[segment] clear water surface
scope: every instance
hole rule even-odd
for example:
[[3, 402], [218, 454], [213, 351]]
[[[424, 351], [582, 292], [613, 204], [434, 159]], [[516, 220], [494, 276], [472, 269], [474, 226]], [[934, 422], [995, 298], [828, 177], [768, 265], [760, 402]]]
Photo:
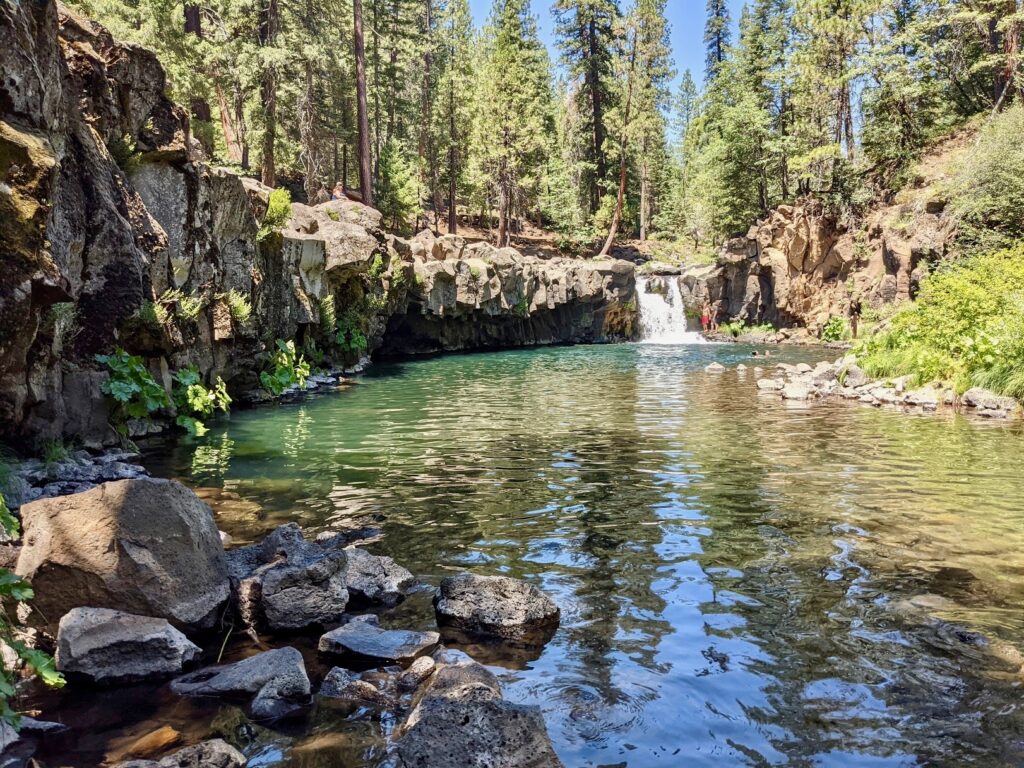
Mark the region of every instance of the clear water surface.
[[[313, 530], [373, 524], [384, 534], [369, 550], [393, 556], [423, 580], [424, 588], [383, 618], [388, 625], [431, 628], [430, 590], [445, 574], [462, 569], [527, 578], [553, 596], [563, 610], [560, 630], [537, 659], [469, 648], [499, 673], [508, 699], [541, 706], [555, 746], [567, 767], [1024, 765], [1020, 646], [1024, 637], [1024, 487], [1021, 428], [951, 416], [914, 416], [846, 403], [788, 404], [755, 391], [755, 373], [730, 366], [755, 363], [746, 347], [619, 345], [465, 355], [379, 365], [355, 386], [292, 403], [236, 412], [201, 441], [179, 443], [148, 457], [154, 473], [177, 477], [198, 489], [239, 544], [255, 539], [282, 522], [295, 520]], [[326, 712], [280, 731], [238, 727], [239, 710], [179, 701], [164, 691], [145, 690], [64, 703], [81, 736], [66, 757], [97, 755], [168, 721], [202, 735], [247, 732], [252, 766], [373, 766], [382, 754], [381, 734], [394, 724], [348, 721]], [[782, 350], [771, 362], [821, 359], [822, 351]], [[731, 367], [719, 375], [702, 370], [714, 359]]]

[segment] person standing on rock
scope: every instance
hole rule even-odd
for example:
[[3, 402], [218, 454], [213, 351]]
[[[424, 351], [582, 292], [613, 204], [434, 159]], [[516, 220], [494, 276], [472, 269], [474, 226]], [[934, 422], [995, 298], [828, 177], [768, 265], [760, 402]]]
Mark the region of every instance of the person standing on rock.
[[710, 305], [708, 301], [706, 301], [702, 304], [701, 311], [701, 323], [703, 334], [708, 334], [710, 323]]
[[710, 325], [711, 333], [718, 333], [719, 327], [718, 319], [721, 309], [722, 301], [716, 301], [711, 305], [710, 316]]
[[862, 304], [859, 296], [855, 296], [851, 301], [849, 309], [849, 320], [852, 338], [857, 340], [858, 334], [859, 321], [862, 311]]

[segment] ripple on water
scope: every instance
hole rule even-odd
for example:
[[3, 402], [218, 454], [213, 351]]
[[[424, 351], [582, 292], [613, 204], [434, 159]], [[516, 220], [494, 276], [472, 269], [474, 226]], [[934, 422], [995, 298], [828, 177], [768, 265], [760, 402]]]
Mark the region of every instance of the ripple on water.
[[[627, 765], [633, 768], [770, 764], [800, 766], [1002, 765], [1023, 762], [1024, 724], [1018, 710], [1024, 611], [1024, 479], [1019, 470], [1022, 440], [1019, 428], [972, 423], [956, 417], [913, 417], [831, 401], [795, 409], [756, 392], [754, 372], [706, 375], [707, 362], [749, 362], [749, 348], [726, 345], [674, 347], [624, 345], [460, 356], [381, 365], [357, 387], [291, 404], [235, 413], [203, 439], [151, 457], [154, 469], [199, 487], [240, 544], [289, 519], [312, 527], [378, 525], [385, 535], [372, 549], [393, 556], [431, 584], [458, 568], [525, 577], [552, 594], [564, 612], [560, 631], [539, 656], [468, 649], [498, 666], [508, 698], [541, 706], [559, 754], [569, 766]], [[279, 766], [374, 765], [381, 755], [382, 729], [317, 715], [305, 731], [282, 734], [260, 730], [247, 749], [256, 765]], [[429, 591], [423, 591], [385, 618], [395, 624], [427, 626], [433, 622]], [[114, 722], [80, 737], [88, 759], [127, 724]], [[814, 361], [820, 352], [787, 349], [778, 359]]]

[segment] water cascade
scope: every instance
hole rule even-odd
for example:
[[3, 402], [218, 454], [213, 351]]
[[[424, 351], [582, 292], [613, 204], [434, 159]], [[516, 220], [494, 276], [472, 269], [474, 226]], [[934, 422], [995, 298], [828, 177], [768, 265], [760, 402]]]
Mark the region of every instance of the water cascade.
[[688, 330], [685, 307], [677, 277], [640, 277], [637, 282], [637, 291], [640, 319], [641, 341], [648, 344], [698, 344], [707, 343], [701, 333]]

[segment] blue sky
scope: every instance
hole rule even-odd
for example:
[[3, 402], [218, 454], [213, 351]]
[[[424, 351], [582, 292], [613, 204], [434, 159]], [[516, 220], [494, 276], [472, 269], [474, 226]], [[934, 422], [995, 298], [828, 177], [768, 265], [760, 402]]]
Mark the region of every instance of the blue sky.
[[[673, 53], [676, 69], [680, 73], [687, 68], [691, 69], [695, 80], [699, 84], [703, 78], [704, 52], [702, 40], [706, 0], [667, 0], [667, 13], [671, 29]], [[553, 22], [550, 12], [551, 0], [532, 0], [533, 14], [538, 17], [542, 38], [553, 49]], [[485, 21], [489, 13], [492, 0], [469, 0], [478, 26]], [[729, 0], [734, 26], [743, 4], [742, 0]], [[620, 6], [627, 7], [629, 0], [620, 0]], [[553, 57], [557, 60], [557, 51], [552, 50]]]

